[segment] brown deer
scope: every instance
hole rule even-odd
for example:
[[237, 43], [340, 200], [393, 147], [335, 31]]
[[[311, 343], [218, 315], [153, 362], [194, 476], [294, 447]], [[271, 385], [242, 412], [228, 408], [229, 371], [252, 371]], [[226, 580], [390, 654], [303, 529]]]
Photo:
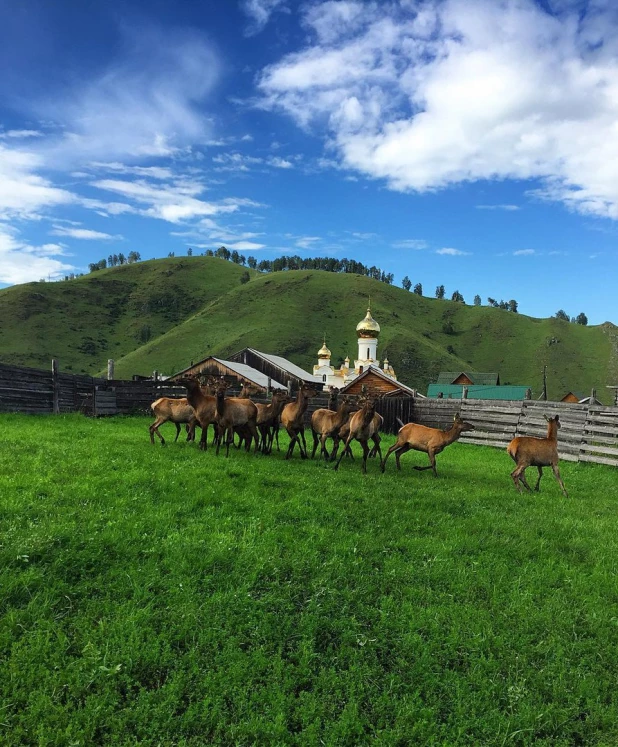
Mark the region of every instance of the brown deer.
[[151, 444], [154, 444], [154, 433], [160, 438], [162, 446], [166, 444], [165, 440], [158, 429], [163, 424], [170, 421], [174, 423], [176, 427], [176, 436], [173, 442], [177, 442], [181, 429], [181, 424], [187, 424], [187, 441], [194, 440], [195, 427], [197, 422], [195, 412], [188, 402], [187, 398], [175, 398], [161, 397], [151, 404], [151, 408], [156, 418], [155, 422], [149, 426]]
[[285, 405], [281, 413], [280, 420], [282, 424], [287, 431], [290, 438], [290, 442], [285, 459], [289, 459], [293, 452], [294, 447], [298, 442], [301, 458], [306, 459], [308, 455], [304, 433], [304, 416], [307, 409], [310, 398], [316, 396], [318, 392], [312, 385], [304, 383], [299, 388], [296, 400]]
[[[348, 422], [351, 413], [355, 408], [355, 403], [344, 397], [341, 403], [335, 412], [329, 409], [322, 408], [317, 410], [312, 414], [311, 421], [311, 426], [313, 437], [313, 445], [312, 458], [314, 458], [317, 450], [318, 442], [321, 442], [321, 448], [320, 457], [324, 456], [325, 460], [334, 460], [338, 446], [339, 436], [338, 434], [344, 423]], [[329, 455], [326, 448], [326, 441], [329, 437], [333, 438], [334, 444], [333, 453]]]
[[[381, 437], [379, 431], [381, 430], [384, 420], [382, 415], [376, 412], [373, 419], [373, 432], [370, 439], [374, 442], [368, 458], [372, 458], [378, 455], [382, 459], [381, 445]], [[335, 455], [337, 451], [340, 441], [346, 441], [349, 433], [349, 421], [343, 425], [339, 431], [337, 440], [335, 443]], [[344, 455], [350, 457], [354, 462], [354, 458], [350, 445], [344, 451]]]
[[516, 463], [516, 467], [511, 476], [517, 489], [521, 492], [521, 482], [530, 493], [531, 489], [525, 478], [525, 470], [530, 466], [536, 466], [538, 470], [538, 477], [534, 491], [538, 491], [542, 475], [542, 467], [551, 466], [555, 477], [558, 482], [565, 497], [568, 497], [558, 466], [559, 459], [557, 448], [557, 431], [561, 427], [558, 414], [553, 418], [544, 416], [548, 424], [546, 438], [528, 437], [517, 437], [512, 440], [507, 447], [507, 452]]
[[350, 417], [349, 424], [349, 432], [343, 449], [334, 469], [337, 470], [342, 459], [352, 440], [356, 439], [361, 443], [363, 450], [363, 455], [362, 472], [366, 475], [366, 463], [369, 452], [368, 441], [374, 432], [375, 399], [368, 397], [365, 401], [361, 409], [356, 412]]
[[218, 455], [223, 436], [226, 435], [226, 457], [229, 457], [229, 447], [234, 439], [234, 428], [242, 429], [248, 428], [251, 437], [246, 442], [247, 451], [251, 447], [251, 438], [255, 440], [255, 451], [257, 452], [259, 444], [259, 437], [256, 425], [257, 415], [257, 407], [251, 400], [244, 398], [226, 398], [225, 394], [228, 384], [222, 380], [216, 391], [216, 404], [217, 426], [219, 436], [217, 444], [216, 454]]
[[267, 404], [256, 403], [258, 413], [256, 422], [261, 438], [261, 449], [266, 455], [272, 451], [272, 446], [275, 435], [275, 431], [279, 426], [279, 418], [284, 407], [289, 402], [289, 398], [286, 390], [277, 390], [273, 393], [271, 402]]
[[205, 395], [198, 381], [195, 377], [187, 376], [177, 382], [187, 388], [187, 400], [193, 409], [198, 422], [202, 429], [202, 433], [199, 446], [203, 450], [207, 450], [207, 431], [210, 424], [215, 424], [217, 419], [216, 410], [216, 399], [213, 395]]
[[414, 466], [415, 470], [423, 471], [428, 469], [432, 469], [435, 477], [437, 477], [436, 463], [435, 457], [449, 445], [458, 440], [463, 432], [474, 430], [474, 425], [463, 421], [458, 413], [455, 413], [453, 425], [446, 431], [417, 424], [411, 423], [405, 425], [399, 430], [396, 443], [389, 448], [381, 464], [382, 473], [384, 472], [387, 459], [391, 453], [395, 451], [397, 470], [401, 470], [400, 459], [401, 455], [412, 449], [426, 453], [429, 457], [430, 465], [424, 467]]

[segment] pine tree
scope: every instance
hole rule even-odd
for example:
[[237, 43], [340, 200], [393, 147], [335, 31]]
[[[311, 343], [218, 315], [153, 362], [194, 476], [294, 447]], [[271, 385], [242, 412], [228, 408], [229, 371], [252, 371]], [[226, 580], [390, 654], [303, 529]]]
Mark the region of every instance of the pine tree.
[[444, 285], [440, 285], [436, 287], [435, 296], [438, 299], [444, 299], [445, 293], [445, 289]]
[[414, 287], [413, 292], [418, 295], [422, 296], [423, 295], [423, 291], [422, 284], [420, 283], [416, 283]]

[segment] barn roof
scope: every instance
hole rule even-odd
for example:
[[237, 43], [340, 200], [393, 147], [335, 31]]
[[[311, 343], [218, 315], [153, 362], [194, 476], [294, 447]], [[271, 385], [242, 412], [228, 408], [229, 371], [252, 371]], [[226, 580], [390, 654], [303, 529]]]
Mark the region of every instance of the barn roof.
[[[268, 387], [268, 377], [264, 374], [256, 369], [244, 364], [217, 358], [213, 356], [208, 357], [174, 374], [171, 378], [175, 378], [184, 374], [195, 368], [204, 364], [210, 360], [215, 361], [224, 366], [237, 375], [265, 389]], [[283, 385], [271, 379], [271, 388], [276, 389], [286, 389]]]
[[265, 353], [252, 348], [246, 348], [256, 355], [259, 356], [293, 375], [296, 378], [304, 380], [308, 382], [322, 383], [321, 377], [312, 374], [304, 370], [290, 361], [280, 356]]
[[436, 382], [438, 384], [445, 385], [452, 384], [459, 376], [464, 375], [475, 385], [499, 385], [499, 373], [460, 371], [456, 371], [454, 372], [440, 372]]
[[[526, 392], [531, 388], [527, 386], [509, 385], [488, 386], [484, 385], [467, 385], [468, 399], [507, 400], [522, 400], [526, 399]], [[436, 398], [441, 391], [444, 398], [461, 398], [463, 389], [463, 385], [444, 384], [430, 384], [428, 388], [428, 398]]]

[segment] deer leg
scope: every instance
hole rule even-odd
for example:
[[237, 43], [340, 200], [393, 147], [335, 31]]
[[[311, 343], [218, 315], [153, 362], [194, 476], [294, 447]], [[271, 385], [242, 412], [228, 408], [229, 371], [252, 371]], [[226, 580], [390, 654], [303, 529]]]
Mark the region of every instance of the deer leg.
[[176, 436], [174, 440], [174, 443], [176, 443], [178, 439], [181, 429], [181, 428], [180, 424], [176, 422], [175, 424], [176, 428]]
[[[301, 426], [300, 429], [299, 433], [300, 437], [302, 440], [302, 445], [303, 447], [301, 451], [301, 456], [303, 459], [307, 459], [308, 457], [307, 449], [304, 432], [304, 426]], [[300, 439], [299, 441], [299, 449], [300, 447]]]
[[327, 463], [330, 459], [330, 455], [327, 450], [326, 447], [326, 442], [330, 434], [326, 433], [322, 435], [321, 440], [321, 456], [324, 455], [324, 458]]
[[333, 434], [333, 449], [330, 456], [330, 461], [334, 461], [336, 458], [339, 447], [340, 439], [337, 434]]
[[319, 440], [318, 436], [315, 430], [312, 429], [313, 443], [313, 448], [311, 457], [312, 459], [315, 457], [315, 453], [316, 453]]
[[335, 465], [334, 470], [337, 471], [339, 467], [341, 461], [347, 450], [352, 439], [352, 435], [351, 434], [347, 437], [345, 445], [338, 460]]
[[519, 478], [521, 482], [524, 486], [528, 492], [532, 492], [532, 490], [529, 485], [526, 479], [525, 474], [525, 470], [528, 468], [523, 466], [519, 475]]
[[[204, 424], [206, 425], [202, 425], [202, 431], [199, 446], [200, 450], [207, 451], [207, 441], [208, 423]], [[216, 431], [216, 424], [215, 429]]]
[[401, 455], [405, 453], [411, 449], [410, 444], [404, 444], [395, 452], [396, 464], [398, 470], [401, 470], [400, 459]]
[[555, 476], [560, 486], [565, 497], [569, 497], [565, 487], [559, 471], [558, 465], [552, 465], [552, 469]]
[[435, 457], [435, 453], [430, 451], [427, 452], [430, 464], [426, 466], [414, 466], [414, 469], [418, 471], [424, 471], [432, 469], [436, 478], [437, 476]]
[[297, 434], [290, 428], [286, 429], [291, 440], [288, 449], [285, 459], [289, 459], [292, 455], [295, 446], [298, 439]]
[[397, 442], [389, 448], [385, 456], [381, 462], [381, 470], [383, 474], [385, 471], [385, 465], [387, 460], [391, 453], [392, 453], [398, 449], [401, 448], [401, 443]]
[[[257, 427], [254, 423], [250, 422], [248, 425], [250, 431], [255, 441], [255, 448], [254, 453], [257, 453], [259, 449], [260, 438]], [[250, 451], [251, 442], [249, 439], [247, 451]]]
[[377, 433], [372, 436], [372, 438], [374, 445], [369, 455], [370, 458], [374, 457], [378, 455], [381, 461], [382, 455], [380, 444], [381, 442], [381, 437]]
[[187, 442], [190, 442], [195, 440], [195, 429], [196, 425], [194, 421], [190, 423], [189, 422], [186, 426], [187, 434]]
[[522, 492], [520, 480], [530, 493], [531, 490], [525, 478], [524, 471], [525, 473], [525, 467], [521, 467], [517, 467], [511, 474], [511, 476], [517, 489], [520, 493]]
[[155, 432], [164, 446], [165, 443], [164, 438], [160, 433], [158, 429], [161, 424], [163, 424], [164, 420], [162, 420], [159, 423], [160, 418], [156, 418], [158, 419], [149, 427], [151, 444], [155, 444], [154, 437]]
[[367, 471], [366, 463], [367, 465], [367, 459], [370, 451], [366, 440], [362, 440], [361, 443], [363, 450], [363, 458], [362, 471], [365, 475]]

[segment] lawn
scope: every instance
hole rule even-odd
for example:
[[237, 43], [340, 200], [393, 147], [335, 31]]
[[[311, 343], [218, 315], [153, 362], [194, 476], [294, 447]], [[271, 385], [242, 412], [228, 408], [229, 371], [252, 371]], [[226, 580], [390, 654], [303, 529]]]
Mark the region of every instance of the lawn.
[[411, 464], [426, 464], [426, 455], [410, 452], [398, 474], [392, 457], [383, 476], [373, 459], [362, 477], [359, 461], [343, 460], [338, 474], [323, 463], [233, 451], [228, 458], [198, 451], [194, 444], [172, 443], [173, 425], [162, 426], [170, 444], [150, 446], [146, 418], [87, 419], [79, 416], [35, 417], [0, 415], [0, 744], [9, 745], [159, 744], [164, 745], [612, 745], [618, 743], [618, 586], [617, 477], [614, 468], [565, 463], [560, 466], [570, 498], [564, 499], [550, 471], [543, 479], [540, 494], [517, 494], [508, 475], [514, 466], [502, 450], [455, 444], [438, 456], [438, 478], [411, 470]]

